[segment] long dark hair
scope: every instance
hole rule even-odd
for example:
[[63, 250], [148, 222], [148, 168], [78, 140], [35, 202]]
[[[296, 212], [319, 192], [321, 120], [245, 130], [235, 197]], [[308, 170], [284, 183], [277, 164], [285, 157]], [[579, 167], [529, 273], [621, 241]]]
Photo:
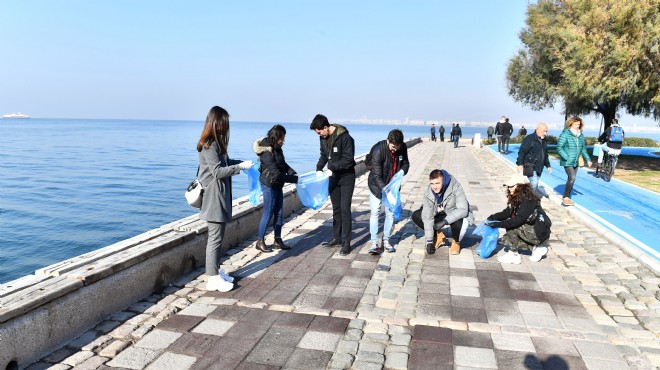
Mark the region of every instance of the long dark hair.
[[514, 192], [512, 193], [506, 189], [507, 203], [513, 213], [518, 209], [524, 198], [535, 199], [532, 189], [530, 184], [517, 184]]
[[269, 143], [272, 148], [279, 148], [280, 146], [278, 142], [279, 140], [284, 139], [284, 138], [286, 134], [286, 130], [282, 125], [276, 124], [269, 130], [267, 134], [267, 138]]
[[220, 155], [226, 155], [229, 141], [229, 115], [226, 110], [218, 106], [212, 107], [207, 115], [206, 121], [200, 138], [197, 145], [197, 151], [200, 152], [204, 149], [208, 149], [213, 142], [216, 142], [218, 147], [218, 151]]

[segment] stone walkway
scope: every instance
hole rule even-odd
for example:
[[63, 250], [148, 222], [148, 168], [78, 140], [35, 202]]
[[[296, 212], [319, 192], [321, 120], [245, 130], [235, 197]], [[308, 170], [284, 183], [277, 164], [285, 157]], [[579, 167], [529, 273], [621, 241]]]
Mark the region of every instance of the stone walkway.
[[251, 239], [230, 252], [223, 267], [238, 278], [237, 288], [228, 293], [206, 292], [203, 271], [186, 276], [165, 290], [118, 312], [63, 348], [34, 364], [28, 369], [326, 369], [458, 369], [481, 368], [522, 369], [649, 369], [660, 366], [660, 293], [659, 277], [575, 218], [553, 200], [542, 201], [553, 222], [550, 254], [539, 263], [529, 262], [525, 256], [521, 265], [500, 265], [495, 256], [482, 260], [475, 252], [479, 239], [465, 238], [460, 256], [448, 255], [448, 248], [439, 249], [433, 256], [424, 253], [423, 231], [416, 229], [408, 218], [411, 212], [421, 206], [421, 195], [428, 183], [428, 173], [435, 168], [445, 168], [460, 181], [475, 212], [477, 223], [506, 205], [502, 183], [514, 170], [495, 158], [491, 151], [464, 146], [454, 149], [452, 144], [424, 142], [410, 149], [411, 168], [403, 186], [404, 218], [396, 224], [392, 240], [398, 252], [374, 257], [367, 253], [369, 205], [366, 175], [358, 178], [353, 203], [354, 227], [353, 252], [340, 257], [338, 249], [319, 246], [331, 236], [331, 208], [329, 204], [318, 211], [305, 210], [288, 218], [282, 234], [292, 250], [260, 255]]

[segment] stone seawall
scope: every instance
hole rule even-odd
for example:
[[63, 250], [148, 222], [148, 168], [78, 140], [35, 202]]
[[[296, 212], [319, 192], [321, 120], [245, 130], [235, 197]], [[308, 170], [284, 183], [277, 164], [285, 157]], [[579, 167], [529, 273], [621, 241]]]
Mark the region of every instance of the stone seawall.
[[[31, 275], [0, 285], [0, 369], [20, 368], [59, 348], [114, 313], [127, 307], [154, 292], [161, 290], [177, 279], [204, 264], [207, 224], [193, 215], [112, 245], [42, 268]], [[248, 196], [234, 200], [233, 209], [234, 219], [226, 229], [223, 251], [255, 236], [262, 213], [262, 204], [253, 207], [248, 201]], [[291, 184], [284, 187], [284, 218], [303, 207], [296, 195], [295, 185]], [[366, 170], [363, 155], [356, 158], [356, 173], [361, 176]], [[422, 139], [416, 138], [407, 142], [409, 147], [416, 145]]]

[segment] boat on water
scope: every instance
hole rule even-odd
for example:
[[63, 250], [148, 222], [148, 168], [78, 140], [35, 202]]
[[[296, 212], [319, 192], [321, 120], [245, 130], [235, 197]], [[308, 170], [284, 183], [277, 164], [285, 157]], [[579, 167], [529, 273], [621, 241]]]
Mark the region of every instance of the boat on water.
[[12, 113], [3, 115], [2, 118], [25, 119], [31, 118], [30, 117], [30, 116], [26, 114], [19, 112], [15, 113]]

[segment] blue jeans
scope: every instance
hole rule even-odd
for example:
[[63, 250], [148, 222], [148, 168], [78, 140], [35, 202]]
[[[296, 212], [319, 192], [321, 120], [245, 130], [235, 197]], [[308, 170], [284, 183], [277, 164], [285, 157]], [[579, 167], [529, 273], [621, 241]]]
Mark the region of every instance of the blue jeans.
[[543, 191], [539, 190], [539, 186], [540, 176], [535, 170], [532, 177], [528, 177], [533, 192], [540, 200], [540, 198], [548, 196], [547, 192], [544, 189]]
[[272, 188], [267, 186], [262, 183], [262, 190], [264, 202], [263, 207], [263, 213], [258, 230], [258, 239], [263, 240], [271, 218], [274, 218], [273, 225], [275, 238], [280, 238], [281, 236], [283, 212], [283, 193], [282, 188]]
[[[382, 200], [370, 193], [369, 195], [370, 203], [371, 214], [370, 219], [370, 224], [371, 243], [378, 243], [378, 236], [379, 222], [378, 224], [380, 213]], [[394, 214], [391, 210], [390, 212], [387, 207], [383, 207], [385, 208], [385, 219], [383, 227], [383, 244], [387, 241], [389, 241], [394, 222]]]
[[460, 137], [457, 135], [454, 135], [453, 141], [454, 143], [454, 147], [455, 149], [458, 145], [459, 139]]

